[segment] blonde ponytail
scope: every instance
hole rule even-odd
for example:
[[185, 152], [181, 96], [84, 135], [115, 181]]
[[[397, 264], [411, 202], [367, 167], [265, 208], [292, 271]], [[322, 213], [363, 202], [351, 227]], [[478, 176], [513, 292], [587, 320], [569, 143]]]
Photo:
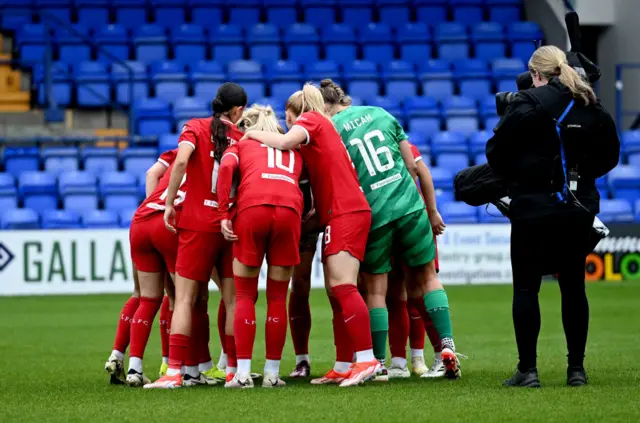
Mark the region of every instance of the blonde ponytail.
[[550, 79], [555, 76], [559, 77], [560, 82], [571, 91], [574, 97], [583, 100], [586, 105], [595, 103], [597, 100], [594, 92], [590, 85], [585, 81], [581, 77], [568, 63], [564, 52], [555, 46], [542, 46], [535, 51], [529, 62], [529, 71], [536, 72], [546, 79]]
[[251, 107], [245, 110], [242, 117], [238, 123], [238, 126], [245, 132], [254, 130], [270, 132], [284, 132], [278, 121], [275, 113], [271, 107], [257, 104], [253, 104]]
[[311, 111], [315, 111], [325, 115], [325, 109], [322, 94], [319, 89], [310, 83], [306, 83], [302, 90], [298, 91], [291, 95], [286, 104], [286, 110], [289, 110], [297, 116], [301, 115], [303, 113]]

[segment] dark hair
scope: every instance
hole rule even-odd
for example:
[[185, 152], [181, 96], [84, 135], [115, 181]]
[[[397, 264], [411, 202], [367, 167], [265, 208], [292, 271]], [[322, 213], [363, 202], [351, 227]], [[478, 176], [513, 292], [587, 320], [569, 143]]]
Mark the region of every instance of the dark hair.
[[329, 105], [334, 106], [339, 105], [343, 106], [347, 106], [351, 105], [351, 98], [345, 94], [344, 90], [336, 83], [330, 79], [325, 79], [321, 81], [320, 90], [322, 94], [324, 102]]
[[247, 95], [245, 91], [239, 84], [228, 82], [220, 86], [212, 103], [213, 118], [211, 124], [211, 135], [214, 146], [214, 159], [220, 161], [223, 154], [229, 145], [227, 134], [228, 127], [220, 120], [220, 115], [228, 112], [234, 107], [245, 107], [247, 103]]

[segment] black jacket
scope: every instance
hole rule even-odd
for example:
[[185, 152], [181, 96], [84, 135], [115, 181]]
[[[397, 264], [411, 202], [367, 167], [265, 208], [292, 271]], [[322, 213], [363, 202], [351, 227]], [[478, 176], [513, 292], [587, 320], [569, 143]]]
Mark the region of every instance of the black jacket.
[[[556, 131], [555, 119], [560, 117], [572, 99], [572, 93], [555, 77], [546, 86], [519, 92], [494, 130], [494, 136], [487, 142], [486, 151], [489, 165], [505, 181], [512, 200], [510, 217], [512, 221], [576, 212], [577, 208], [571, 201], [564, 205], [554, 194], [563, 190], [564, 176], [560, 154], [560, 141]], [[594, 181], [607, 173], [617, 165], [620, 152], [620, 143], [613, 119], [600, 103], [586, 106], [581, 99], [576, 99], [575, 104], [562, 123], [562, 137], [568, 168], [577, 168], [580, 177], [576, 197], [594, 215], [599, 212], [599, 195]]]

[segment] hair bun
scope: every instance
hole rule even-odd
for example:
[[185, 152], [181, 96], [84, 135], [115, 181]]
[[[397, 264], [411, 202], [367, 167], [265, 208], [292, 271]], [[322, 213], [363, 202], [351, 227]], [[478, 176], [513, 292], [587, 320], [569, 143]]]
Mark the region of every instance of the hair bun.
[[217, 96], [212, 102], [212, 108], [215, 114], [216, 113], [221, 113], [225, 111], [224, 108], [224, 104], [221, 98]]
[[333, 79], [323, 79], [320, 84], [320, 87], [323, 88], [330, 87], [334, 87], [336, 84], [331, 80]]

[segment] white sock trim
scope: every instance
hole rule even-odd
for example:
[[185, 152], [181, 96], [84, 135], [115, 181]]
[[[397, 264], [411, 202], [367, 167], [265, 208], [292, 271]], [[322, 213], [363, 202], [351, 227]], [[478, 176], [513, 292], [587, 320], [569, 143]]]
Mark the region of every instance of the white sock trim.
[[235, 367], [231, 367], [227, 366], [226, 369], [226, 375], [228, 375], [232, 373], [237, 373], [237, 368]]
[[181, 373], [181, 371], [182, 370], [178, 369], [169, 368], [167, 371], [166, 375], [169, 376], [173, 376], [177, 375]]
[[424, 360], [424, 350], [422, 349], [411, 349], [411, 358], [422, 357]]
[[124, 353], [117, 350], [113, 350], [111, 354], [116, 356], [118, 360], [123, 360], [124, 358]]
[[268, 360], [268, 358], [265, 362], [264, 371], [266, 375], [268, 373], [271, 374], [279, 375], [280, 364], [280, 360]]
[[198, 366], [186, 366], [185, 373], [192, 377], [198, 377], [200, 372], [199, 373]]
[[204, 363], [200, 363], [198, 366], [198, 368], [200, 372], [204, 372], [207, 371], [213, 367], [213, 364], [211, 360], [208, 360], [210, 361]]
[[139, 373], [143, 373], [142, 359], [137, 357], [130, 357], [129, 362], [129, 370], [133, 369], [134, 370]]
[[237, 362], [238, 365], [237, 369], [238, 369], [237, 373], [240, 374], [250, 374], [251, 372], [251, 359], [238, 359]]
[[407, 362], [406, 358], [400, 357], [392, 357], [392, 366], [395, 367], [406, 368], [407, 364]]
[[219, 358], [217, 365], [218, 368], [224, 370], [226, 367], [228, 362], [227, 359], [227, 355], [223, 350]]
[[368, 362], [375, 360], [374, 359], [373, 349], [367, 349], [369, 350], [360, 351], [356, 352], [356, 361], [357, 363]]
[[164, 364], [168, 364], [168, 357], [162, 357], [162, 363]]
[[308, 354], [303, 354], [301, 355], [296, 355], [296, 365], [303, 361], [308, 361], [306, 362], [310, 363], [310, 358]]
[[340, 373], [344, 373], [348, 372], [350, 367], [352, 363], [348, 362], [335, 362], [333, 369], [336, 372]]

